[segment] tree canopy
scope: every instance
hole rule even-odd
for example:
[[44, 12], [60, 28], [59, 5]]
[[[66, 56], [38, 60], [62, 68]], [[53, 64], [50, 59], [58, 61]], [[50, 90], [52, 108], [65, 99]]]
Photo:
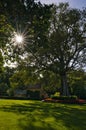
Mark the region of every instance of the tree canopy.
[[44, 32], [42, 35], [45, 34], [42, 40], [39, 33], [39, 35], [37, 35], [38, 40], [36, 41], [35, 39], [35, 43], [31, 44], [31, 50], [32, 54], [35, 58], [34, 62], [33, 60], [32, 62], [40, 69], [48, 70], [53, 71], [56, 75], [57, 73], [60, 75], [61, 79], [62, 87], [61, 94], [64, 95], [69, 95], [67, 81], [67, 74], [70, 70], [79, 68], [82, 66], [86, 65], [84, 63], [86, 56], [86, 41], [85, 37], [86, 29], [86, 14], [85, 16], [86, 10], [80, 11], [82, 10], [74, 9], [69, 7], [68, 3], [62, 3], [57, 6], [52, 7], [52, 17], [50, 20], [51, 24], [48, 25], [50, 25], [47, 29], [46, 35]]
[[[20, 79], [24, 78], [20, 76], [22, 72], [26, 75], [30, 72], [35, 74], [37, 81], [40, 74], [44, 77], [49, 74], [49, 81], [50, 79], [50, 74], [52, 77], [60, 75], [59, 76], [61, 81], [61, 87], [60, 91], [61, 95], [70, 95], [69, 91], [68, 82], [68, 73], [73, 70], [77, 70], [86, 66], [86, 9], [81, 10], [70, 8], [68, 3], [61, 3], [57, 6], [58, 5], [43, 5], [39, 2], [35, 2], [34, 0], [18, 0], [14, 1], [8, 0], [2, 0], [4, 1], [0, 1], [0, 42], [1, 52], [3, 52], [2, 56], [4, 56], [4, 59], [8, 59], [5, 61], [17, 62], [16, 70], [14, 75], [11, 79], [17, 78], [17, 74], [19, 75]], [[13, 36], [16, 32], [17, 33], [23, 36], [24, 40], [22, 44], [18, 44], [14, 45]], [[21, 71], [21, 73], [19, 73], [20, 68], [24, 69], [25, 71]], [[27, 74], [26, 73], [26, 68], [28, 68]], [[26, 83], [21, 83], [24, 84]]]

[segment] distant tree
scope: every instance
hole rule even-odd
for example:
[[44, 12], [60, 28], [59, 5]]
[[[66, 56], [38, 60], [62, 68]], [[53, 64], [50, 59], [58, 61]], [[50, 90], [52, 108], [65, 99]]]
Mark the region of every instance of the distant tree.
[[18, 68], [20, 69], [17, 68], [13, 75], [10, 77], [10, 80], [11, 88], [15, 90], [16, 89], [22, 89], [22, 90], [26, 88], [28, 86], [32, 84], [38, 83], [36, 82], [38, 81], [36, 75], [35, 76], [33, 68], [28, 68], [21, 65], [22, 66]]
[[3, 57], [1, 51], [0, 52], [0, 96], [6, 95], [6, 91], [8, 88], [8, 86], [6, 82], [5, 81], [4, 69], [3, 65], [4, 65]]
[[86, 72], [85, 72], [82, 70], [74, 70], [76, 71], [71, 71], [68, 76], [69, 82], [70, 92], [72, 95], [76, 95], [80, 98], [82, 98], [86, 99]]
[[59, 75], [57, 75], [54, 73], [50, 71], [44, 71], [42, 72], [41, 70], [41, 74], [39, 76], [39, 80], [43, 88], [48, 94], [49, 96], [55, 93], [55, 92], [59, 92], [61, 84], [60, 82], [60, 78]]

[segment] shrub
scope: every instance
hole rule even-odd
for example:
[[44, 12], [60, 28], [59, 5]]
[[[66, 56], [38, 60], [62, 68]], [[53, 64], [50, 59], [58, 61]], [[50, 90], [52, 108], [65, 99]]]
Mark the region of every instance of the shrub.
[[74, 95], [72, 96], [53, 96], [50, 98], [57, 100], [76, 100], [77, 98], [78, 97]]

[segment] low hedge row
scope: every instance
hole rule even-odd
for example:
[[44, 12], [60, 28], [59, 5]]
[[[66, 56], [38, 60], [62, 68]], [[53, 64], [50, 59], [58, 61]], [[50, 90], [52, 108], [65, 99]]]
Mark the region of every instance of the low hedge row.
[[23, 97], [19, 97], [7, 96], [0, 96], [0, 99], [7, 99], [20, 100], [42, 100], [38, 98], [33, 98]]
[[50, 98], [54, 99], [59, 100], [76, 100], [77, 98], [77, 96], [53, 96]]
[[19, 97], [7, 96], [0, 96], [0, 99], [12, 99], [23, 100], [21, 99], [25, 100], [29, 98], [24, 97]]

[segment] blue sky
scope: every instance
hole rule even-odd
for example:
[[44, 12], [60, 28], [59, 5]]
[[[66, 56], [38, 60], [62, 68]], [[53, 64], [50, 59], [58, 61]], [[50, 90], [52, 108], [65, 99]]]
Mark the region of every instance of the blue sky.
[[86, 0], [38, 0], [42, 3], [51, 4], [52, 3], [56, 3], [58, 5], [59, 2], [69, 2], [70, 7], [82, 9], [84, 7], [86, 7]]

